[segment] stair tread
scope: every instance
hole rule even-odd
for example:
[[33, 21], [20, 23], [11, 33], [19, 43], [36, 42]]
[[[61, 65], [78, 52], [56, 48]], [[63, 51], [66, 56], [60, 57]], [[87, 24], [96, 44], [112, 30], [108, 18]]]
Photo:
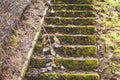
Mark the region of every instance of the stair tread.
[[90, 11], [88, 10], [93, 10], [93, 4], [53, 4], [51, 5], [54, 11], [55, 10], [85, 10]]
[[[89, 57], [87, 56], [92, 57], [97, 57], [97, 49], [95, 45], [87, 46], [79, 46], [81, 45], [78, 46], [74, 45], [76, 46], [71, 45], [67, 46], [69, 45], [57, 45], [57, 47], [54, 46], [54, 49], [56, 53], [57, 54], [63, 57], [63, 56], [66, 57]], [[50, 49], [49, 47], [49, 50], [43, 53], [43, 50], [42, 45], [36, 45], [34, 51], [34, 55], [39, 56], [44, 55], [42, 54], [49, 55], [51, 54]]]
[[[26, 75], [26, 79], [33, 80], [42, 80], [40, 79], [47, 80], [65, 80], [63, 79], [72, 80], [76, 80], [74, 79], [79, 80], [84, 80], [82, 79], [87, 80], [99, 80], [99, 77], [97, 73], [93, 73], [89, 74], [91, 73], [87, 74], [85, 73], [81, 74], [83, 73], [78, 74], [72, 73], [74, 74], [64, 73], [47, 73], [49, 74], [44, 73], [42, 74], [38, 74], [38, 76], [33, 76], [29, 75], [31, 76], [28, 75], [30, 74]], [[51, 76], [52, 76], [52, 77], [51, 78]]]
[[53, 4], [52, 2], [51, 6], [57, 5], [64, 6], [93, 6], [93, 4]]
[[85, 72], [87, 71], [64, 71], [66, 70], [62, 71], [64, 70], [59, 70], [48, 72], [42, 73], [41, 70], [42, 69], [34, 68], [29, 67], [29, 69], [27, 73], [29, 74], [27, 75], [33, 74], [37, 74], [35, 73], [40, 74], [64, 74], [68, 75], [72, 73], [72, 74], [76, 75], [80, 75], [93, 74], [91, 75], [95, 74], [98, 75], [98, 73], [97, 72], [89, 71]]
[[[55, 41], [55, 36], [59, 41], [61, 45], [67, 44], [65, 45], [95, 45], [96, 41], [96, 39], [94, 35], [72, 35], [68, 34], [70, 35], [66, 34], [62, 35], [64, 34], [57, 35], [59, 34], [43, 34], [42, 37], [44, 37], [47, 41], [48, 37], [49, 36], [51, 43], [54, 43]], [[42, 42], [42, 40], [40, 36], [39, 38], [39, 42]]]
[[[90, 11], [86, 10], [54, 10], [54, 12], [95, 12], [92, 10], [88, 10]], [[48, 10], [48, 12], [51, 12], [51, 10]]]
[[[65, 70], [70, 71], [77, 71], [75, 70], [82, 71], [92, 71], [98, 68], [98, 65], [99, 63], [97, 58], [60, 58], [58, 59], [54, 59], [54, 63], [55, 61], [56, 66], [64, 66], [65, 68]], [[48, 57], [50, 58], [45, 58], [41, 57], [43, 58], [39, 57], [32, 57], [30, 62], [30, 66], [34, 68], [45, 68], [47, 63], [50, 63], [53, 59], [53, 58]], [[57, 68], [60, 69], [60, 67]]]
[[62, 25], [44, 25], [44, 27], [54, 27], [52, 28], [57, 27], [71, 27], [69, 28], [80, 27], [80, 28], [84, 27], [82, 28], [87, 27], [85, 28], [94, 27], [95, 28], [97, 26], [93, 25], [83, 26], [76, 25], [78, 26], [74, 25], [66, 25], [68, 26]]
[[94, 17], [95, 15], [94, 11], [85, 11], [73, 10], [69, 10], [55, 11], [53, 12], [49, 10], [47, 13], [47, 17], [54, 17], [58, 16], [63, 17]]
[[[46, 17], [44, 18], [48, 18], [59, 19], [75, 19], [76, 17]], [[79, 19], [96, 19], [93, 17], [82, 17], [84, 18], [77, 17], [78, 20]]]
[[96, 28], [96, 25], [74, 25], [70, 24], [66, 25], [60, 25], [50, 24], [46, 25], [48, 24], [44, 24], [44, 26], [55, 27], [90, 27], [95, 26]]
[[79, 25], [83, 26], [88, 25], [95, 25], [95, 18], [93, 17], [79, 18], [81, 17], [71, 17], [73, 18], [69, 17], [45, 17], [45, 23], [49, 25], [51, 24], [56, 25]]
[[77, 1], [69, 0], [53, 0], [50, 2], [57, 4], [55, 3], [59, 4], [57, 3], [64, 4], [93, 4], [93, 0], [75, 0]]
[[74, 36], [72, 37], [80, 36], [84, 37], [91, 36], [96, 36], [94, 35], [90, 35], [78, 34], [43, 34], [43, 36], [48, 36], [46, 35], [53, 36]]
[[[69, 60], [78, 61], [91, 60], [97, 60], [98, 62], [98, 59], [97, 58], [89, 57], [84, 58], [82, 57], [76, 57], [78, 58], [72, 57], [61, 57], [55, 60], [62, 60], [60, 59]], [[41, 57], [37, 56], [32, 56], [32, 58], [37, 59], [52, 60], [52, 57], [51, 59], [52, 55], [51, 57], [47, 58], [46, 57], [46, 56]]]
[[[65, 47], [71, 47], [69, 46], [74, 47], [96, 47], [96, 45], [65, 45], [67, 44], [61, 45], [61, 44], [58, 46]], [[40, 44], [36, 45], [39, 46], [43, 46]]]
[[[68, 57], [62, 56], [57, 56], [59, 57], [54, 60], [61, 60], [62, 59], [67, 61], [67, 60], [80, 61], [87, 61], [85, 60], [90, 61], [96, 60], [97, 62], [98, 60], [98, 58], [96, 57], [88, 57], [90, 56], [86, 57], [71, 57], [73, 56]], [[49, 60], [47, 61], [52, 60], [53, 60], [53, 55], [52, 54], [48, 55], [41, 54], [41, 56], [38, 56], [33, 54], [31, 57], [31, 58], [41, 60]]]

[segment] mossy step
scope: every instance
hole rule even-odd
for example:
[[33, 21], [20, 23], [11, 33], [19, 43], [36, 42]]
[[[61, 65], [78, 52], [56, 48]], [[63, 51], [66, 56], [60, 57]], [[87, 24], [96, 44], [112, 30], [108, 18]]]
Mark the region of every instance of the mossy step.
[[52, 24], [57, 25], [79, 25], [83, 26], [88, 25], [94, 25], [95, 23], [95, 18], [94, 17], [84, 18], [78, 18], [76, 17], [72, 18], [58, 17], [47, 17], [46, 16], [45, 21], [48, 25]]
[[[89, 46], [77, 46], [65, 45], [67, 46], [63, 45], [65, 46], [60, 45], [60, 47], [54, 47], [54, 49], [56, 53], [57, 54], [63, 57], [63, 56], [66, 57], [89, 57], [87, 56], [92, 57], [97, 57], [97, 51], [96, 46], [91, 46], [93, 45]], [[36, 45], [34, 50], [34, 54], [38, 56], [42, 54], [43, 54], [43, 49], [42, 46], [38, 45]], [[50, 53], [51, 55], [50, 50], [46, 52], [44, 52], [45, 55], [50, 55]]]
[[54, 10], [85, 10], [86, 11], [93, 10], [93, 3], [92, 5], [90, 4], [53, 4], [52, 7]]
[[59, 73], [50, 73], [48, 74], [40, 74], [37, 76], [29, 76], [29, 74], [25, 76], [27, 77], [24, 77], [28, 80], [99, 80], [99, 76], [96, 72], [96, 75], [95, 73], [87, 74], [83, 73], [85, 74], [65, 74], [61, 73], [63, 74]]
[[50, 1], [54, 4], [93, 4], [93, 0], [52, 0]]
[[[61, 45], [66, 45], [64, 44], [69, 45], [95, 45], [96, 41], [96, 39], [94, 35], [71, 35], [59, 34], [61, 35], [57, 34], [56, 35], [54, 34], [49, 34], [49, 35], [51, 42], [52, 43], [56, 42], [54, 41], [54, 37], [55, 37], [59, 40]], [[43, 38], [44, 36], [47, 40], [48, 36], [47, 34], [43, 34]]]
[[[97, 69], [98, 65], [98, 59], [93, 58], [95, 59], [89, 59], [91, 58], [87, 59], [83, 58], [84, 59], [78, 58], [79, 59], [75, 58], [62, 58], [58, 59], [54, 59], [54, 61], [56, 65], [56, 67], [57, 65], [59, 70], [61, 66], [64, 66], [65, 70], [70, 71], [94, 71], [92, 70]], [[47, 63], [49, 63], [53, 60], [46, 58], [48, 59], [36, 57], [32, 57], [30, 62], [30, 66], [33, 68], [40, 68], [38, 69], [43, 68], [45, 68]]]
[[52, 34], [58, 33], [63, 34], [87, 34], [85, 35], [89, 34], [88, 35], [96, 33], [95, 32], [95, 26], [63, 26], [65, 25], [61, 26], [57, 27], [59, 26], [44, 26], [45, 30], [46, 28], [47, 33]]
[[62, 10], [64, 11], [57, 10], [53, 12], [51, 12], [50, 9], [47, 13], [47, 16], [50, 17], [56, 17], [54, 16], [63, 17], [94, 17], [95, 15], [93, 11], [86, 11], [72, 10]]

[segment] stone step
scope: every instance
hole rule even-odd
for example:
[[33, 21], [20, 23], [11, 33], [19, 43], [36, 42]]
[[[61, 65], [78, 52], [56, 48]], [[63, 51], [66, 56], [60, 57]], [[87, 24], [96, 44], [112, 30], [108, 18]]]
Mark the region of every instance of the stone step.
[[93, 4], [53, 4], [52, 6], [53, 10], [85, 10], [86, 11], [93, 10]]
[[[92, 57], [97, 57], [97, 50], [96, 46], [91, 45], [89, 46], [83, 46], [77, 45], [79, 46], [69, 45], [59, 45], [59, 47], [53, 47], [56, 53], [57, 54], [61, 56], [62, 57], [89, 57], [87, 56]], [[34, 55], [36, 56], [40, 56], [44, 54], [47, 55], [51, 55], [51, 53], [49, 49], [48, 51], [43, 53], [43, 49], [41, 45], [36, 45], [34, 51]]]
[[45, 74], [41, 73], [43, 74], [39, 74], [36, 76], [31, 75], [33, 76], [30, 75], [29, 77], [30, 72], [29, 74], [28, 72], [25, 78], [28, 80], [99, 80], [99, 75], [96, 73], [88, 73], [90, 74], [84, 73], [75, 74], [77, 73], [69, 74], [70, 73], [65, 74], [67, 73], [50, 73], [46, 74], [45, 72]]
[[94, 11], [88, 11], [74, 10], [66, 10], [60, 11], [62, 10], [57, 10], [53, 12], [50, 10], [48, 10], [47, 15], [47, 17], [57, 17], [55, 16], [60, 17], [94, 17], [95, 15]]
[[[58, 34], [49, 34], [49, 35], [51, 42], [52, 43], [56, 42], [54, 41], [54, 37], [55, 37], [59, 40], [61, 45], [95, 45], [96, 41], [96, 39], [94, 35], [72, 35]], [[41, 35], [45, 38], [46, 38], [46, 41], [48, 39], [48, 35], [46, 34]], [[39, 40], [40, 42], [42, 41], [40, 40]], [[41, 38], [41, 37], [40, 36], [40, 38]]]
[[51, 0], [51, 3], [56, 4], [93, 4], [93, 0]]
[[[58, 59], [54, 59], [54, 61], [57, 67], [57, 69], [61, 70], [61, 66], [63, 66], [64, 67], [66, 71], [92, 71], [96, 69], [97, 69], [98, 65], [98, 59], [94, 58], [87, 58], [89, 59], [85, 58], [60, 58]], [[43, 58], [37, 57], [32, 57], [30, 61], [30, 67], [35, 68], [39, 68], [39, 69], [48, 67], [46, 65], [46, 64], [52, 62], [53, 60], [49, 57], [50, 58], [45, 58], [41, 57]]]
[[[47, 25], [43, 27], [46, 29], [46, 30], [48, 34], [57, 34], [55, 33], [64, 34], [81, 34], [88, 35], [86, 34], [90, 35], [91, 33], [91, 35], [95, 33], [95, 26], [63, 26], [65, 25], [61, 26], [57, 26], [51, 25], [52, 26]], [[44, 29], [43, 32], [44, 34]]]
[[78, 18], [76, 17], [72, 18], [58, 17], [46, 17], [45, 19], [45, 23], [49, 25], [51, 24], [58, 25], [79, 25], [83, 26], [88, 25], [95, 25], [95, 18], [91, 17], [87, 18]]

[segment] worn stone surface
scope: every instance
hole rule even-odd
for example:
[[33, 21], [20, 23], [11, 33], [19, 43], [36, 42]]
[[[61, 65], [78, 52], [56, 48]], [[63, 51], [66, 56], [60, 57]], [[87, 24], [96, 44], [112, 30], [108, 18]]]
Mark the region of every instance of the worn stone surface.
[[87, 17], [89, 18], [78, 18], [76, 17], [72, 18], [66, 17], [68, 18], [64, 17], [47, 17], [46, 16], [45, 21], [48, 25], [54, 24], [55, 25], [69, 25], [67, 24], [72, 25], [79, 25], [83, 26], [88, 25], [94, 25], [95, 23], [95, 18], [89, 17], [91, 18]]
[[[68, 34], [82, 34], [86, 35], [89, 34], [90, 35], [95, 33], [95, 26], [52, 26], [54, 27], [50, 26], [45, 26], [46, 29], [49, 34], [54, 34], [52, 33], [56, 34], [54, 33], [63, 34], [61, 33]], [[43, 32], [44, 34], [44, 31]]]
[[[92, 57], [96, 57], [97, 55], [97, 51], [96, 46], [77, 46], [76, 48], [76, 45], [73, 49], [72, 46], [62, 46], [58, 48], [54, 48], [56, 53], [63, 57], [71, 57], [69, 56], [74, 57], [85, 57], [89, 56]], [[40, 46], [36, 45], [34, 52], [34, 54], [38, 56], [42, 54], [43, 54], [42, 49], [43, 49], [42, 46]], [[48, 55], [52, 54], [50, 52], [50, 50], [47, 52], [43, 52], [47, 55]]]
[[92, 4], [94, 0], [74, 0], [76, 1], [70, 0], [52, 0], [52, 3], [59, 4], [57, 3], [66, 4]]
[[[42, 77], [42, 80], [65, 80], [63, 79], [72, 80], [99, 80], [99, 76], [96, 74], [88, 74], [90, 73], [86, 74], [77, 74], [77, 76], [74, 72], [74, 74], [50, 74], [44, 75], [46, 74], [40, 74], [39, 77], [33, 76], [28, 76], [28, 79], [31, 80], [40, 80]], [[55, 76], [55, 77], [54, 78], [54, 76]]]
[[64, 5], [66, 4], [53, 4], [52, 6], [54, 10], [93, 10], [93, 5], [89, 4], [90, 5], [86, 4], [76, 4], [74, 5], [70, 4]]
[[48, 16], [55, 17], [55, 16], [58, 17], [94, 17], [95, 16], [93, 11], [87, 11], [73, 10], [69, 10], [71, 11], [65, 10], [63, 11], [58, 10], [54, 11], [54, 13], [50, 12], [52, 11], [48, 11], [47, 16], [50, 17]]
[[[87, 59], [89, 60], [85, 59], [80, 60], [78, 59], [79, 60], [75, 59], [77, 60], [70, 58], [63, 58], [59, 59], [56, 59], [54, 60], [57, 66], [64, 66], [65, 67], [67, 71], [92, 71], [93, 69], [97, 69], [98, 64], [98, 60], [96, 59]], [[45, 67], [46, 67], [46, 63], [50, 62], [52, 60], [48, 60], [43, 58], [44, 59], [38, 58], [31, 58], [31, 62], [30, 63], [31, 67], [36, 68], [40, 68], [38, 69]], [[58, 67], [59, 69], [61, 68], [59, 67]]]

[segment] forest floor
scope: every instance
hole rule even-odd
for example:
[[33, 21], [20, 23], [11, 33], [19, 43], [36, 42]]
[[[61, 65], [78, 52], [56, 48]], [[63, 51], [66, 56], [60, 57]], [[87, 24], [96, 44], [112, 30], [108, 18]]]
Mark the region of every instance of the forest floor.
[[45, 8], [45, 2], [47, 1], [43, 0], [32, 0], [31, 3], [23, 13], [22, 15], [22, 19], [17, 26], [17, 29], [15, 30], [13, 36], [12, 34], [9, 40], [9, 43], [8, 43], [4, 53], [3, 56], [3, 63], [2, 76], [2, 80], [18, 80], [18, 77], [20, 77], [21, 70], [23, 66], [24, 62], [26, 59], [26, 57], [30, 48], [31, 48], [32, 42], [34, 38], [36, 32], [39, 26], [39, 21], [40, 21]]

